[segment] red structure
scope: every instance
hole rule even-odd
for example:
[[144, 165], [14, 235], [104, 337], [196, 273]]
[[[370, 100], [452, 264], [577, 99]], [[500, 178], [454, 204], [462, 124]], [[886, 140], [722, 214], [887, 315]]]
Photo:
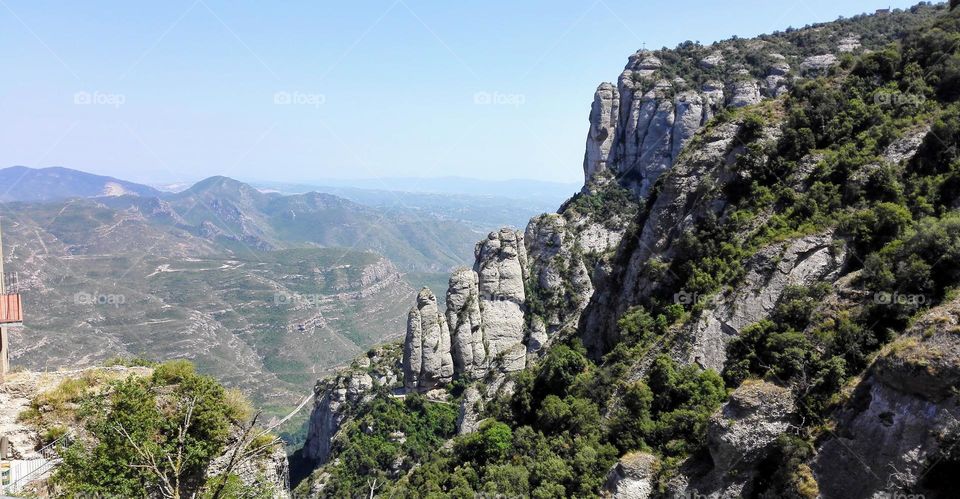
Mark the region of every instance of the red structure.
[[19, 294], [4, 294], [0, 296], [0, 324], [18, 324], [23, 322], [22, 317], [22, 302]]

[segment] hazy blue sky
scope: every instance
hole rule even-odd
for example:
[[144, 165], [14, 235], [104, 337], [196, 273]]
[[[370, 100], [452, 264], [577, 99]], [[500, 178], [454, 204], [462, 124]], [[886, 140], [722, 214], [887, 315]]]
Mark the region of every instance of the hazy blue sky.
[[90, 1], [0, 0], [0, 55], [4, 74], [0, 84], [0, 166], [66, 166], [138, 181], [192, 180], [217, 173], [249, 179], [307, 181], [331, 177], [422, 176], [458, 175], [494, 179], [510, 177], [579, 182], [589, 107], [597, 83], [615, 79], [630, 54], [641, 47], [673, 46], [687, 39], [707, 43], [734, 35], [747, 36], [892, 6], [907, 7], [915, 1], [863, 0], [638, 1], [634, 0], [454, 1], [397, 0], [284, 2], [241, 0]]

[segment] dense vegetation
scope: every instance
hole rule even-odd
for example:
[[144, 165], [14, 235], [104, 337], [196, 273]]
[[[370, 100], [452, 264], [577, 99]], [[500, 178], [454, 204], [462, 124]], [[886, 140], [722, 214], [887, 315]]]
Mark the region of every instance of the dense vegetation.
[[[866, 368], [878, 350], [893, 339], [920, 312], [945, 300], [960, 277], [960, 102], [960, 14], [923, 6], [902, 41], [880, 46], [867, 30], [883, 20], [846, 24], [878, 48], [859, 57], [848, 54], [829, 75], [799, 83], [788, 96], [747, 109], [720, 114], [715, 120], [737, 120], [741, 125], [737, 146], [743, 150], [732, 170], [736, 177], [713, 194], [728, 201], [724, 213], [705, 216], [678, 242], [676, 259], [651, 264], [647, 271], [658, 276], [656, 291], [620, 318], [617, 342], [599, 359], [591, 359], [575, 338], [554, 346], [540, 362], [517, 375], [512, 396], [491, 402], [479, 432], [454, 438], [450, 449], [418, 454], [422, 464], [382, 488], [397, 497], [474, 497], [475, 493], [533, 497], [596, 496], [611, 465], [625, 453], [639, 450], [654, 453], [662, 460], [661, 479], [668, 480], [681, 461], [703, 455], [708, 420], [733, 389], [750, 379], [763, 379], [791, 389], [800, 409], [795, 432], [780, 437], [773, 455], [764, 461], [754, 490], [763, 497], [809, 497], [817, 495], [803, 464], [830, 422], [824, 418], [842, 401], [842, 387]], [[677, 302], [678, 293], [708, 297], [739, 281], [747, 258], [777, 242], [830, 230], [850, 254], [846, 271], [855, 272], [851, 287], [859, 292], [859, 301], [834, 310], [822, 306], [832, 286], [790, 287], [780, 299], [769, 319], [745, 328], [731, 344], [722, 374], [691, 365], [681, 366], [660, 352], [706, 305], [698, 300]], [[351, 463], [365, 461], [382, 463], [377, 445], [363, 437], [351, 440], [350, 458], [340, 460], [341, 484], [357, 484], [369, 468]], [[924, 137], [919, 153], [904, 166], [884, 158], [892, 143], [909, 136]], [[583, 195], [570, 202], [571, 208], [607, 214], [620, 193]], [[442, 416], [421, 412], [405, 428], [444, 428]], [[777, 35], [786, 39], [808, 36], [813, 47], [822, 42], [823, 33], [790, 32]], [[765, 134], [765, 128], [781, 122], [779, 133]], [[645, 222], [642, 209], [635, 225]]]
[[273, 488], [260, 477], [253, 486], [245, 486], [231, 471], [208, 478], [208, 467], [214, 459], [239, 448], [237, 464], [271, 451], [279, 444], [273, 437], [251, 429], [252, 410], [249, 403], [238, 393], [226, 390], [211, 377], [197, 374], [187, 361], [172, 361], [155, 366], [149, 376], [132, 375], [111, 381], [104, 386], [85, 385], [77, 390], [75, 381], [69, 380], [56, 393], [70, 393], [71, 404], [80, 406], [75, 415], [83, 424], [71, 445], [63, 450], [63, 460], [51, 480], [53, 487], [64, 497], [223, 497], [273, 497]]

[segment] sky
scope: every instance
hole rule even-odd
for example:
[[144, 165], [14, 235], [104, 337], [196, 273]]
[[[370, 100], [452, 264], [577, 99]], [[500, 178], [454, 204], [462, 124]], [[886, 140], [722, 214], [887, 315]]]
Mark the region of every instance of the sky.
[[0, 166], [64, 166], [139, 182], [164, 183], [191, 181], [218, 174], [248, 180], [315, 182], [325, 179], [459, 176], [494, 180], [523, 178], [564, 182], [580, 182], [588, 116], [594, 90], [600, 82], [616, 80], [629, 55], [642, 47], [657, 48], [691, 40], [708, 43], [735, 35], [746, 37], [891, 7], [908, 7], [916, 1], [872, 0], [730, 0], [726, 1], [538, 0], [515, 2], [495, 0], [378, 0], [287, 2], [240, 0], [88, 1], [0, 0], [0, 59], [4, 74], [0, 84]]

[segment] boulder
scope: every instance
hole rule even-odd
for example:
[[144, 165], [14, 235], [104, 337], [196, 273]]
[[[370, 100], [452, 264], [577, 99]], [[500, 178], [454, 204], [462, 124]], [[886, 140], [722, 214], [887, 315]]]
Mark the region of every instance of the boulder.
[[718, 472], [726, 474], [736, 470], [748, 470], [768, 455], [771, 446], [781, 434], [785, 433], [791, 426], [796, 409], [793, 395], [789, 389], [761, 381], [748, 381], [734, 391], [725, 405], [711, 418], [708, 430], [708, 449]]
[[646, 499], [652, 496], [655, 489], [657, 474], [660, 468], [660, 463], [658, 458], [652, 454], [641, 452], [635, 452], [623, 456], [610, 470], [604, 487], [605, 495], [614, 499]]
[[834, 54], [824, 54], [822, 55], [811, 56], [804, 59], [800, 66], [801, 72], [806, 76], [813, 76], [825, 74], [829, 69], [837, 64], [839, 60]]

